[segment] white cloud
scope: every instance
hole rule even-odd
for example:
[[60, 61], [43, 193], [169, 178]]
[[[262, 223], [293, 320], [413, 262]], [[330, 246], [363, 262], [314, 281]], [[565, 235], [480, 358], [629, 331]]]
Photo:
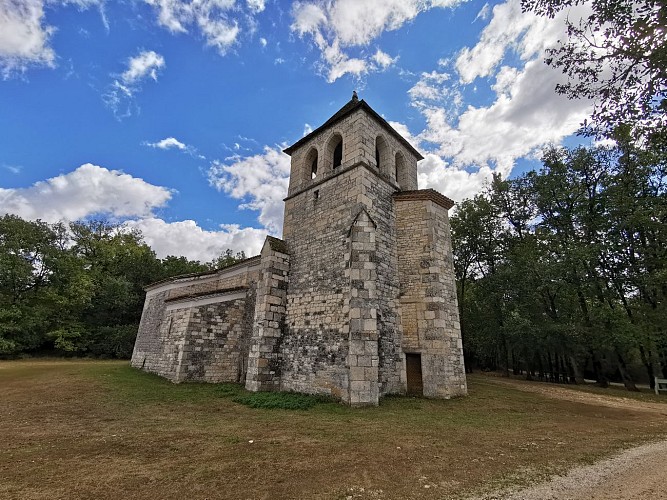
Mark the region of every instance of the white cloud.
[[143, 0], [148, 4], [154, 7], [158, 12], [158, 23], [173, 33], [186, 33], [193, 28], [198, 29], [208, 45], [214, 47], [221, 55], [225, 55], [234, 45], [238, 43], [243, 29], [250, 33], [254, 31], [256, 24], [254, 17], [265, 9], [265, 0], [246, 0], [244, 8], [233, 0]]
[[57, 32], [56, 28], [46, 24], [44, 8], [46, 4], [50, 9], [65, 5], [73, 5], [83, 10], [93, 6], [98, 6], [103, 22], [108, 29], [104, 12], [104, 0], [0, 0], [0, 73], [4, 79], [23, 73], [31, 67], [43, 66], [52, 68], [56, 66], [57, 55], [50, 45], [51, 37]]
[[478, 77], [491, 76], [508, 51], [513, 51], [524, 62], [537, 58], [543, 59], [545, 49], [553, 46], [564, 34], [564, 22], [568, 16], [575, 24], [577, 19], [590, 13], [590, 7], [585, 5], [563, 10], [552, 19], [530, 13], [522, 13], [520, 0], [509, 0], [504, 3], [496, 5], [492, 11], [492, 19], [484, 29], [478, 42], [473, 48], [463, 48], [456, 59], [456, 67], [463, 83], [469, 83]]
[[154, 209], [165, 205], [172, 198], [172, 191], [166, 188], [149, 184], [143, 180], [122, 172], [108, 169], [88, 163], [69, 173], [38, 182], [27, 188], [0, 189], [0, 212], [15, 214], [27, 219], [40, 219], [51, 222], [62, 220], [76, 220], [97, 214], [106, 214], [116, 217], [144, 217], [152, 215]]
[[294, 3], [292, 11], [293, 22], [290, 28], [302, 38], [311, 38], [315, 45], [320, 50], [323, 69], [328, 81], [332, 82], [346, 74], [350, 74], [358, 77], [370, 71], [384, 70], [397, 60], [379, 49], [373, 54], [367, 54], [362, 51], [356, 56], [351, 56], [348, 51], [353, 47], [365, 47], [384, 32], [396, 30], [416, 17], [419, 13], [435, 7], [452, 7], [465, 0], [368, 0], [363, 2], [356, 0], [312, 0]]
[[303, 135], [304, 137], [309, 134], [313, 131], [313, 127], [310, 124], [306, 123], [304, 125]]
[[449, 164], [440, 157], [434, 154], [426, 154], [425, 159], [418, 164], [418, 180], [420, 188], [432, 188], [437, 190], [457, 202], [473, 197], [491, 180], [493, 171], [490, 167], [484, 166], [471, 172], [463, 168]]
[[489, 3], [487, 2], [478, 13], [475, 18], [473, 22], [474, 22], [480, 19], [483, 20], [487, 20], [489, 16], [491, 13], [491, 9]]
[[456, 85], [452, 85], [450, 74], [446, 72], [439, 72], [435, 70], [429, 72], [423, 72], [420, 77], [419, 81], [408, 91], [412, 104], [420, 108], [434, 103], [447, 101], [451, 106], [458, 107], [462, 101], [462, 97]]
[[379, 49], [378, 48], [376, 52], [372, 57], [372, 59], [379, 67], [384, 69], [394, 64], [398, 60], [398, 56], [393, 58], [386, 53]]
[[125, 118], [133, 114], [138, 108], [134, 99], [135, 95], [141, 88], [142, 82], [147, 79], [151, 79], [157, 82], [158, 71], [163, 69], [166, 65], [164, 57], [153, 51], [142, 51], [136, 56], [129, 58], [127, 62], [127, 69], [108, 86], [102, 98], [105, 103], [113, 112], [115, 116], [119, 119]]
[[54, 27], [44, 24], [44, 12], [42, 0], [24, 0], [19, 2], [8, 0], [0, 0], [0, 71], [5, 79], [9, 77], [16, 72], [24, 72], [29, 66], [55, 66], [55, 53], [49, 45], [49, 40], [55, 31]]
[[[431, 154], [420, 166], [420, 181], [432, 187], [437, 187], [453, 198], [473, 195], [494, 172], [509, 175], [517, 158], [534, 158], [545, 145], [558, 142], [575, 131], [590, 112], [590, 103], [568, 99], [555, 93], [555, 85], [563, 78], [562, 74], [544, 63], [545, 49], [556, 44], [564, 29], [563, 14], [552, 20], [522, 13], [519, 0], [509, 0], [494, 7], [493, 16], [474, 47], [461, 50], [453, 63], [443, 60], [441, 66], [452, 65], [459, 78], [449, 78], [447, 73], [424, 73], [409, 92], [412, 102], [422, 113], [426, 121], [426, 128], [416, 137]], [[493, 102], [487, 106], [463, 106], [465, 92], [478, 85], [487, 85], [495, 95]], [[574, 9], [568, 15], [582, 11]], [[476, 82], [481, 77], [487, 81]]]
[[129, 59], [128, 64], [128, 69], [122, 73], [121, 78], [126, 84], [131, 85], [136, 83], [148, 77], [157, 82], [158, 70], [164, 69], [165, 61], [161, 55], [153, 51], [143, 51], [138, 55]]
[[155, 216], [155, 210], [164, 207], [173, 195], [173, 191], [167, 188], [150, 184], [143, 180], [121, 172], [89, 164], [85, 164], [71, 172], [38, 182], [28, 188], [0, 189], [0, 214], [10, 213], [32, 220], [40, 219], [48, 222], [81, 220], [91, 216], [104, 216], [120, 219], [128, 219], [123, 224], [127, 227], [141, 230], [147, 243], [154, 249], [159, 257], [170, 255], [183, 255], [191, 259], [209, 261], [228, 248], [238, 251], [243, 250], [248, 255], [255, 255], [260, 251], [266, 235], [266, 229], [242, 228], [237, 225], [221, 225], [218, 231], [205, 230], [191, 220], [167, 222]]
[[242, 228], [237, 225], [222, 225], [218, 231], [211, 231], [203, 229], [193, 220], [180, 221], [172, 223], [153, 217], [124, 222], [126, 227], [139, 229], [142, 233], [146, 242], [156, 253], [159, 258], [163, 258], [169, 255], [184, 256], [192, 260], [209, 261], [218, 256], [224, 251], [229, 248], [235, 251], [244, 251], [248, 257], [259, 254], [266, 236], [266, 229]]
[[268, 43], [267, 39], [263, 37], [260, 37], [259, 41], [261, 46], [264, 47], [266, 47]]
[[20, 165], [11, 165], [3, 164], [2, 167], [13, 174], [18, 175], [23, 169], [24, 168]]
[[180, 141], [173, 137], [169, 137], [153, 143], [145, 142], [144, 145], [151, 147], [165, 150], [172, 149], [187, 150], [188, 146]]
[[265, 8], [265, 0], [246, 0], [247, 5], [250, 11], [257, 13], [258, 13], [262, 12]]
[[279, 235], [282, 229], [283, 211], [283, 199], [286, 195], [289, 182], [290, 164], [290, 158], [282, 152], [280, 147], [271, 148], [266, 146], [263, 153], [247, 157], [233, 157], [229, 163], [213, 162], [207, 174], [211, 185], [228, 194], [233, 198], [246, 201], [239, 208], [255, 210], [260, 212], [258, 220], [270, 233]]

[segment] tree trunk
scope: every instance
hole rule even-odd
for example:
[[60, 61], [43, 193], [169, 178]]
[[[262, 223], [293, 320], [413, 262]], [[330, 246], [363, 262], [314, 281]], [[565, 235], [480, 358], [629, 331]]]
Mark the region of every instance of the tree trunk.
[[562, 374], [562, 382], [565, 383], [569, 383], [569, 375], [567, 367], [566, 369], [565, 356], [563, 355], [562, 354], [560, 358], [561, 368], [560, 370]]
[[639, 392], [639, 391], [634, 382], [628, 373], [626, 364], [620, 352], [616, 350], [618, 361], [619, 370], [625, 387], [628, 391]]
[[[503, 332], [501, 335], [501, 347], [502, 365], [503, 371], [502, 376], [509, 378], [510, 374], [509, 373], [509, 357], [507, 341]], [[502, 325], [501, 328], [502, 330]]]
[[581, 371], [581, 369], [575, 357], [576, 356], [570, 356], [569, 360], [573, 375], [573, 383], [578, 384], [584, 384], [584, 377]]
[[644, 345], [639, 344], [639, 349], [642, 362], [647, 370], [647, 374], [649, 379], [650, 387], [653, 390], [655, 387], [655, 374], [652, 362], [650, 358], [650, 351], [648, 357], [643, 346]]
[[548, 382], [552, 382], [553, 384], [554, 378], [554, 370], [550, 352], [547, 352], [548, 368], [549, 371], [548, 376]]
[[539, 380], [541, 381], [545, 381], [545, 377], [544, 368], [542, 360], [542, 357], [540, 353], [536, 351], [536, 355], [538, 363], [539, 373]]
[[595, 374], [596, 379], [596, 383], [599, 387], [606, 388], [609, 386], [609, 382], [607, 378], [603, 373], [602, 366], [597, 355], [594, 351], [591, 351], [593, 369]]

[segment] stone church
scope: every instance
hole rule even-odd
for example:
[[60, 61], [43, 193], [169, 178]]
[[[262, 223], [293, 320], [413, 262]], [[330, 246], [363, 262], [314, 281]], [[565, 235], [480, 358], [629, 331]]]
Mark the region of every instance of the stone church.
[[173, 277], [149, 286], [131, 364], [174, 381], [241, 382], [250, 391], [289, 391], [330, 395], [352, 405], [377, 405], [380, 397], [389, 394], [411, 394], [442, 399], [467, 393], [453, 265], [448, 211], [454, 202], [432, 189], [418, 190], [417, 162], [423, 158], [418, 151], [354, 92], [352, 99], [321, 126], [284, 150], [291, 158], [291, 174], [284, 210], [283, 239], [267, 236], [260, 254], [218, 271]]

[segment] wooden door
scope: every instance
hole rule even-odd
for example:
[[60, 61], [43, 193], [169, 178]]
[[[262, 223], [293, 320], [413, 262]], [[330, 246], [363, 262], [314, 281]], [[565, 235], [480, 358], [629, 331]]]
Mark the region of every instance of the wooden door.
[[411, 396], [423, 396], [423, 391], [422, 373], [421, 364], [421, 355], [417, 353], [406, 353], [406, 363], [407, 385], [407, 394]]

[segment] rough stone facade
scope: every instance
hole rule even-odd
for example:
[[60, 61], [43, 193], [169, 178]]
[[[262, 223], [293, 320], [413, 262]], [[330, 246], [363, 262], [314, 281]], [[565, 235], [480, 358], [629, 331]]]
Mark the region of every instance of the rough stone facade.
[[414, 393], [430, 397], [460, 396], [467, 393], [453, 268], [448, 211], [454, 202], [433, 190], [417, 190], [417, 163], [422, 156], [357, 95], [323, 125], [284, 151], [292, 157], [290, 183], [285, 205], [283, 240], [268, 236], [260, 255], [214, 273], [179, 277], [149, 286], [131, 365], [165, 376], [175, 382], [188, 380], [244, 382], [247, 389], [255, 391], [283, 390], [331, 395], [351, 405], [375, 405], [382, 395]]

